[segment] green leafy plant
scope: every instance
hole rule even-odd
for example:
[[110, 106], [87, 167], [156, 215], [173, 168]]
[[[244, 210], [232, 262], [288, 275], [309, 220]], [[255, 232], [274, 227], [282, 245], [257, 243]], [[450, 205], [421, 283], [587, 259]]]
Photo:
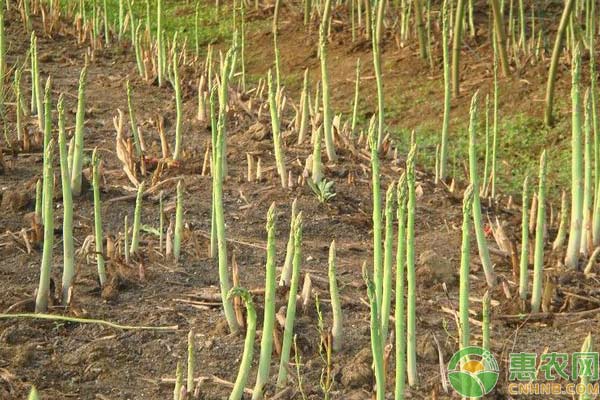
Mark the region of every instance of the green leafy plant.
[[307, 181], [311, 189], [321, 204], [322, 203], [326, 203], [338, 194], [334, 190], [334, 182], [323, 179], [317, 183], [315, 183], [309, 178]]

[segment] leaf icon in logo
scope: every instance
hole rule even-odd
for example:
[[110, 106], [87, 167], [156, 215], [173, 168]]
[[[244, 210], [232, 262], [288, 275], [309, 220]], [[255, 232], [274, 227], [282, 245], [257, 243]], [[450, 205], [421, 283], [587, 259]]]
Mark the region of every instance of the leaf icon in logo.
[[486, 393], [482, 382], [475, 376], [467, 372], [458, 371], [454, 371], [449, 373], [449, 379], [452, 386], [458, 393], [464, 396], [475, 397], [482, 397]]
[[470, 346], [462, 349], [455, 353], [451, 359], [448, 366], [448, 378], [452, 387], [462, 396], [474, 398], [479, 398], [491, 392], [496, 385], [499, 375], [499, 370], [498, 365], [492, 353], [486, 349], [474, 346]]

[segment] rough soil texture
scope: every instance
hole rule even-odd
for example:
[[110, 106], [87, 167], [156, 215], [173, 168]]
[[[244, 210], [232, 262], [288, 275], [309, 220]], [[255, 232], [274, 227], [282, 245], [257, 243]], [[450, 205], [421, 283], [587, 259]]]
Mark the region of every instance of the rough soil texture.
[[[163, 190], [167, 218], [174, 218], [175, 183], [181, 178], [185, 186], [185, 236], [182, 259], [177, 265], [158, 252], [158, 237], [144, 231], [141, 252], [128, 266], [119, 260], [109, 260], [110, 289], [99, 290], [93, 254], [80, 254], [71, 308], [66, 311], [57, 304], [49, 312], [111, 321], [129, 325], [178, 326], [176, 332], [126, 331], [95, 325], [15, 319], [0, 320], [0, 399], [24, 399], [32, 383], [40, 390], [42, 399], [165, 399], [172, 395], [172, 383], [177, 361], [186, 359], [187, 333], [192, 328], [196, 331], [197, 375], [202, 377], [201, 399], [224, 399], [230, 388], [209, 378], [213, 376], [234, 382], [243, 347], [243, 336], [229, 336], [218, 299], [218, 275], [215, 261], [208, 257], [211, 207], [211, 178], [200, 174], [211, 127], [196, 121], [196, 72], [187, 67], [183, 74], [185, 110], [185, 157], [181, 163], [167, 167], [143, 202], [143, 225], [158, 227], [158, 195]], [[339, 147], [340, 162], [326, 166], [325, 177], [335, 181], [336, 196], [329, 204], [320, 204], [306, 185], [281, 191], [274, 167], [268, 110], [259, 113], [256, 99], [250, 112], [243, 111], [239, 101], [232, 101], [228, 117], [228, 154], [229, 176], [223, 188], [229, 252], [238, 261], [241, 285], [254, 290], [261, 328], [266, 238], [265, 225], [267, 209], [273, 201], [277, 206], [277, 266], [282, 266], [289, 232], [290, 204], [295, 197], [304, 216], [303, 274], [311, 273], [314, 293], [319, 295], [325, 326], [331, 323], [327, 278], [328, 245], [335, 238], [346, 335], [342, 351], [333, 356], [333, 399], [369, 399], [371, 394], [369, 315], [361, 265], [372, 261], [371, 182], [368, 152]], [[419, 387], [408, 391], [411, 399], [457, 398], [443, 391], [438, 350], [446, 363], [457, 348], [457, 328], [452, 311], [458, 308], [458, 271], [460, 258], [462, 184], [454, 194], [433, 183], [432, 175], [417, 173], [419, 192], [416, 217], [417, 297]], [[130, 49], [118, 46], [97, 52], [89, 68], [85, 133], [86, 155], [97, 146], [103, 161], [102, 209], [105, 234], [120, 238], [124, 215], [133, 216], [135, 197], [116, 157], [113, 122], [117, 109], [127, 110], [124, 84], [129, 78], [134, 88], [134, 102], [151, 159], [161, 157], [156, 117], [162, 114], [170, 143], [174, 142], [174, 96], [171, 87], [158, 88], [139, 79]], [[519, 312], [517, 286], [509, 256], [492, 255], [500, 284], [493, 291], [492, 348], [503, 372], [508, 371], [508, 352], [578, 351], [585, 336], [598, 326], [597, 313], [571, 314], [598, 307], [597, 280], [561, 273], [555, 254], [547, 257], [547, 272], [557, 284], [548, 306], [559, 315], [527, 321], [504, 317]], [[29, 253], [19, 231], [30, 228], [35, 194], [35, 181], [41, 177], [41, 152], [11, 153], [4, 149], [8, 169], [0, 178], [3, 211], [0, 220], [0, 272], [1, 276], [0, 309], [15, 312], [32, 311], [41, 257], [41, 241]], [[50, 37], [41, 36], [38, 41], [42, 77], [53, 76], [55, 98], [65, 92], [68, 133], [73, 132], [78, 78], [87, 49], [78, 46], [67, 29]], [[296, 323], [303, 390], [309, 400], [323, 398], [319, 381], [324, 364], [318, 352], [320, 342], [315, 306], [299, 311]], [[305, 42], [301, 26], [285, 13], [281, 36], [283, 68], [317, 67], [316, 55], [299, 45]], [[334, 85], [344, 81], [351, 88], [356, 56], [369, 65], [370, 53], [367, 44], [348, 53], [341, 45], [331, 51], [333, 64], [340, 68], [332, 76]], [[93, 204], [90, 190], [75, 201], [75, 233], [77, 249], [93, 231]], [[14, 14], [7, 15], [9, 65], [23, 61], [29, 38]], [[481, 297], [487, 288], [473, 241], [471, 275], [473, 320], [481, 320]], [[297, 146], [295, 133], [286, 134], [286, 160], [294, 178], [302, 174], [304, 161], [311, 151], [310, 144]], [[57, 286], [60, 282], [62, 255], [62, 204], [57, 183], [55, 205], [55, 244], [52, 277]], [[397, 55], [397, 74], [386, 76], [386, 82], [406, 82], [415, 86], [413, 50], [407, 49]], [[486, 206], [483, 212], [507, 222], [510, 238], [517, 240], [520, 230], [520, 210]], [[246, 155], [248, 151], [261, 159], [265, 172], [263, 182], [246, 182]], [[383, 188], [399, 177], [405, 162], [382, 161]], [[489, 66], [468, 64], [470, 71], [465, 88], [489, 77]], [[269, 51], [249, 50], [249, 68], [258, 73], [258, 60], [272, 60]], [[407, 101], [407, 115], [438, 117], [442, 110], [415, 108]], [[506, 392], [507, 375], [501, 375], [497, 389], [486, 398], [508, 399]], [[534, 69], [525, 71], [532, 80], [525, 87], [538, 88], [540, 79]], [[301, 399], [295, 373], [288, 398]], [[9, 105], [9, 135], [14, 136], [14, 109]], [[480, 326], [472, 324], [473, 342], [480, 343]], [[31, 133], [38, 129], [34, 116], [26, 121]], [[24, 74], [25, 99], [29, 99], [29, 74]], [[286, 291], [279, 291], [277, 310], [286, 300]], [[272, 375], [276, 374], [278, 355], [274, 353]], [[257, 356], [248, 386], [253, 387]], [[335, 91], [334, 100], [349, 94]], [[552, 222], [548, 233], [553, 237], [556, 225]], [[277, 391], [271, 385], [266, 390], [271, 395]], [[260, 332], [254, 347], [258, 355]], [[374, 105], [370, 95], [363, 100]], [[456, 107], [466, 107], [467, 98]], [[490, 235], [490, 247], [497, 247]], [[409, 94], [412, 86], [402, 88]], [[393, 388], [391, 371], [389, 391]]]

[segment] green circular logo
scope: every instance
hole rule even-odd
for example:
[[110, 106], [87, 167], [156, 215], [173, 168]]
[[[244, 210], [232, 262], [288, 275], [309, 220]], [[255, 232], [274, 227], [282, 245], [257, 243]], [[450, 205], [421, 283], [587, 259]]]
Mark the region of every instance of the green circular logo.
[[449, 363], [448, 368], [448, 378], [453, 389], [462, 396], [474, 398], [479, 398], [491, 392], [498, 380], [499, 374], [499, 369], [498, 364], [492, 353], [483, 348], [473, 346], [462, 349], [454, 354]]

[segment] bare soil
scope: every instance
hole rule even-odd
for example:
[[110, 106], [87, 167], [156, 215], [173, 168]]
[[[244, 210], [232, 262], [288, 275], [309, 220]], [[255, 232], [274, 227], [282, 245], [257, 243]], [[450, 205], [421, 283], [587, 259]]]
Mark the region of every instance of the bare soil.
[[[243, 336], [229, 336], [218, 299], [218, 275], [215, 261], [208, 257], [211, 207], [211, 178], [200, 174], [211, 127], [196, 121], [196, 72], [190, 67], [183, 72], [185, 111], [185, 156], [182, 162], [165, 169], [154, 191], [144, 199], [143, 224], [158, 227], [158, 192], [163, 190], [167, 218], [174, 218], [175, 183], [181, 178], [185, 186], [185, 236], [182, 259], [176, 264], [161, 255], [155, 234], [144, 232], [141, 253], [129, 266], [118, 260], [109, 260], [110, 290], [99, 288], [93, 254], [79, 256], [72, 304], [67, 311], [57, 304], [49, 312], [110, 321], [128, 325], [179, 326], [175, 332], [123, 330], [96, 325], [16, 319], [0, 319], [0, 399], [24, 399], [31, 385], [38, 387], [42, 399], [164, 399], [170, 396], [177, 360], [185, 361], [188, 330], [195, 329], [197, 348], [197, 375], [202, 377], [201, 399], [224, 399], [230, 389], [210, 377], [234, 382], [242, 352]], [[266, 236], [266, 212], [272, 202], [277, 204], [277, 266], [282, 266], [289, 232], [290, 204], [295, 197], [304, 215], [303, 274], [311, 273], [314, 291], [319, 296], [326, 326], [331, 322], [327, 280], [328, 244], [335, 238], [346, 337], [342, 351], [333, 357], [333, 399], [370, 399], [373, 381], [370, 366], [369, 311], [360, 267], [372, 259], [371, 184], [369, 160], [364, 151], [341, 148], [339, 163], [326, 165], [325, 176], [335, 182], [336, 197], [329, 203], [321, 205], [306, 185], [282, 191], [275, 175], [268, 112], [244, 111], [238, 101], [232, 101], [228, 119], [228, 176], [224, 197], [229, 251], [239, 266], [241, 285], [254, 290], [261, 328]], [[408, 391], [413, 399], [455, 399], [443, 389], [438, 356], [446, 363], [458, 347], [456, 321], [450, 310], [458, 309], [458, 269], [460, 261], [461, 183], [454, 195], [442, 186], [434, 186], [431, 174], [418, 172], [419, 193], [416, 222], [418, 352], [419, 386]], [[113, 119], [117, 109], [127, 110], [125, 83], [128, 78], [134, 87], [134, 102], [151, 158], [161, 158], [156, 116], [163, 115], [170, 144], [174, 142], [174, 97], [172, 89], [140, 81], [130, 49], [116, 45], [97, 52], [89, 67], [85, 135], [86, 155], [97, 146], [103, 161], [102, 209], [105, 234], [116, 238], [123, 229], [124, 215], [132, 219], [135, 197], [115, 155]], [[578, 351], [585, 336], [599, 326], [597, 313], [575, 314], [598, 307], [597, 280], [562, 273], [554, 255], [547, 257], [547, 272], [557, 285], [548, 307], [559, 314], [526, 321], [506, 317], [519, 312], [517, 286], [510, 258], [493, 253], [493, 259], [500, 284], [490, 293], [494, 301], [492, 324], [492, 349], [503, 371], [508, 371], [508, 352]], [[31, 227], [29, 215], [34, 209], [35, 181], [41, 177], [42, 156], [39, 150], [28, 153], [3, 151], [9, 168], [0, 177], [3, 211], [0, 220], [0, 271], [2, 282], [0, 309], [12, 312], [32, 312], [41, 256], [41, 241], [29, 253], [19, 232]], [[56, 34], [38, 37], [41, 77], [53, 76], [54, 95], [65, 94], [69, 133], [73, 132], [78, 78], [88, 48], [77, 45], [66, 25]], [[413, 107], [422, 79], [440, 80], [414, 61], [414, 49], [393, 50], [390, 40], [386, 80], [407, 95], [402, 121], [439, 117], [442, 111], [425, 101]], [[320, 339], [313, 305], [299, 312], [295, 328], [302, 365], [300, 369], [304, 392], [309, 399], [323, 398], [319, 380], [324, 364], [318, 352]], [[280, 38], [284, 73], [318, 67], [314, 37], [305, 35], [297, 17], [284, 12]], [[332, 48], [334, 102], [347, 104], [352, 91], [356, 57], [369, 66], [370, 53], [368, 44], [356, 45], [349, 53], [342, 37]], [[78, 249], [93, 230], [93, 205], [89, 189], [75, 203], [75, 236]], [[24, 61], [29, 37], [14, 14], [7, 15], [9, 65]], [[473, 241], [471, 279], [473, 319], [481, 320], [481, 297], [487, 288]], [[62, 204], [58, 184], [56, 193], [53, 281], [59, 287], [62, 261]], [[304, 160], [312, 150], [308, 144], [297, 146], [295, 134], [286, 136], [286, 162], [295, 178], [302, 174]], [[507, 222], [509, 235], [516, 242], [520, 231], [520, 210], [484, 204], [484, 213]], [[536, 68], [527, 68], [512, 84], [520, 90], [514, 107], [523, 107], [522, 94], [540, 91], [541, 77]], [[247, 58], [252, 73], [265, 73], [258, 65], [270, 66], [270, 35], [266, 34], [260, 48], [250, 47]], [[464, 87], [476, 86], [490, 77], [489, 63], [468, 63]], [[246, 155], [249, 151], [261, 158], [265, 172], [263, 182], [246, 182]], [[404, 165], [388, 158], [383, 162], [382, 177], [384, 187], [398, 178]], [[501, 375], [497, 389], [488, 398], [506, 399], [507, 375]], [[294, 373], [289, 398], [302, 399]], [[9, 104], [9, 136], [14, 137], [14, 109]], [[473, 342], [480, 343], [480, 327], [472, 325]], [[252, 134], [259, 123], [267, 129], [263, 138]], [[364, 103], [373, 104], [374, 90], [365, 90]], [[25, 98], [29, 99], [29, 75], [24, 73]], [[33, 133], [37, 128], [34, 116], [26, 124]], [[392, 389], [393, 354], [387, 374]], [[285, 302], [286, 292], [279, 292], [278, 307]], [[465, 96], [455, 107], [465, 109], [468, 100]], [[248, 387], [254, 386], [256, 358]], [[275, 376], [278, 355], [274, 353], [272, 372]], [[483, 44], [475, 51], [489, 54]], [[267, 391], [271, 396], [277, 391], [270, 385]], [[260, 333], [254, 346], [258, 354]], [[550, 224], [551, 237], [556, 225]], [[256, 36], [249, 43], [259, 43]]]

